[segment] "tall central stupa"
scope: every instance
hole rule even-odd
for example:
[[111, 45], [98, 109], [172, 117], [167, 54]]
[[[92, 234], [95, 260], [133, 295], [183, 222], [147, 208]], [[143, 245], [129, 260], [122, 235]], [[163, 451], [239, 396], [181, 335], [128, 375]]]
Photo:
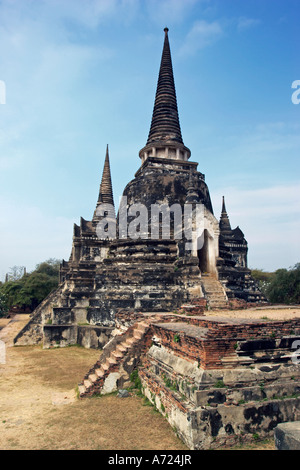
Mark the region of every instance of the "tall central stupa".
[[[118, 310], [149, 312], [173, 311], [185, 304], [205, 299], [209, 308], [223, 308], [228, 306], [228, 299], [235, 297], [250, 301], [260, 300], [262, 294], [258, 291], [247, 267], [247, 243], [240, 228], [231, 229], [224, 202], [220, 224], [214, 215], [209, 192], [204, 174], [197, 170], [198, 164], [190, 160], [191, 150], [184, 145], [180, 124], [168, 32], [166, 28], [150, 130], [146, 144], [139, 152], [141, 164], [132, 181], [128, 183], [123, 192], [122, 205], [117, 212], [115, 237], [99, 238], [98, 230], [103, 204], [111, 205], [114, 218], [114, 205], [108, 146], [106, 153], [98, 200], [91, 222], [80, 218], [80, 225], [74, 224], [72, 249], [69, 261], [62, 261], [59, 287], [37, 309], [22, 335], [28, 335], [34, 330], [37, 337], [43, 338], [43, 326], [51, 320], [52, 324], [64, 325], [66, 330], [80, 323], [113, 327], [115, 323], [115, 315]], [[192, 207], [192, 244], [186, 233], [178, 231], [178, 225], [185, 220], [185, 210], [187, 206]], [[170, 208], [170, 237], [163, 236], [166, 220], [161, 218], [160, 212], [153, 213], [153, 208]], [[146, 216], [146, 225], [141, 226], [141, 219], [136, 215], [144, 209]], [[181, 213], [176, 222], [175, 209]]]

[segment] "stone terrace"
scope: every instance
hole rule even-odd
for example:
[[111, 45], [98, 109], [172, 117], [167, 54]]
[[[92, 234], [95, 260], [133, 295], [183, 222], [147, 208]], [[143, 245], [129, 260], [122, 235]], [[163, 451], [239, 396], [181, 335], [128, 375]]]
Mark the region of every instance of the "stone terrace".
[[89, 371], [80, 387], [81, 396], [90, 396], [94, 393], [108, 393], [129, 383], [130, 374], [137, 368], [141, 380], [144, 394], [166, 418], [184, 442], [192, 449], [206, 449], [251, 439], [253, 434], [271, 438], [275, 426], [281, 422], [292, 421], [300, 418], [300, 375], [299, 366], [293, 359], [293, 343], [300, 340], [300, 318], [283, 321], [268, 321], [245, 319], [230, 319], [219, 316], [191, 316], [165, 312], [143, 313], [123, 311], [116, 317], [119, 333], [108, 343], [95, 367]]
[[293, 361], [293, 343], [300, 340], [300, 319], [281, 321], [261, 321], [245, 319], [227, 319], [220, 317], [204, 317], [168, 318], [165, 314], [163, 321], [152, 322], [153, 339], [151, 347], [142, 359], [139, 371], [145, 394], [166, 417], [172, 426], [176, 427], [178, 434], [191, 449], [201, 449], [221, 446], [251, 439], [253, 434], [270, 438], [277, 423], [299, 419], [300, 389], [300, 376], [299, 365]]

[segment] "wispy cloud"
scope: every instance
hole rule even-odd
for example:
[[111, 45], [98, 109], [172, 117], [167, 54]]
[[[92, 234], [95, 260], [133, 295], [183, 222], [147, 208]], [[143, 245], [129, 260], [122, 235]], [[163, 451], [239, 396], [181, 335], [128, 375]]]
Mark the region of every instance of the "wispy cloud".
[[208, 22], [204, 20], [199, 20], [194, 23], [192, 28], [187, 35], [184, 43], [179, 51], [179, 55], [183, 56], [186, 55], [192, 55], [200, 50], [213, 44], [221, 38], [224, 34], [223, 29], [220, 22], [216, 21], [212, 22]]
[[203, 3], [206, 3], [210, 0], [147, 0], [145, 3], [146, 10], [151, 20], [160, 25], [165, 24], [163, 25], [168, 26], [173, 23], [181, 23], [191, 12], [196, 5]]
[[[84, 2], [81, 0], [43, 0], [42, 4], [43, 14], [47, 14], [49, 20], [55, 22], [59, 21], [62, 25], [66, 21], [73, 21], [90, 29], [95, 29], [106, 21], [115, 20], [113, 21], [125, 23], [126, 22], [135, 15], [139, 8], [140, 0], [84, 0]], [[39, 4], [40, 0], [37, 1]]]
[[[272, 270], [282, 267], [289, 267], [300, 261], [300, 244], [299, 240], [300, 224], [300, 181], [289, 185], [279, 185], [245, 190], [234, 187], [226, 187], [214, 192], [213, 200], [217, 210], [216, 214], [220, 213], [222, 196], [225, 195], [227, 211], [233, 228], [238, 225], [244, 233], [249, 245], [249, 262], [251, 267], [261, 267]], [[269, 255], [273, 252], [274, 256]]]
[[51, 257], [68, 259], [71, 247], [73, 220], [69, 218], [46, 214], [42, 209], [36, 206], [28, 206], [9, 201], [1, 196], [1, 218], [0, 225], [1, 235], [0, 258], [1, 262], [0, 269], [0, 280], [3, 281], [6, 273], [10, 267], [15, 265], [27, 267], [27, 271], [33, 270], [36, 264]]
[[256, 18], [239, 17], [237, 21], [237, 28], [239, 32], [243, 32], [244, 31], [252, 28], [257, 26], [261, 24], [261, 20]]

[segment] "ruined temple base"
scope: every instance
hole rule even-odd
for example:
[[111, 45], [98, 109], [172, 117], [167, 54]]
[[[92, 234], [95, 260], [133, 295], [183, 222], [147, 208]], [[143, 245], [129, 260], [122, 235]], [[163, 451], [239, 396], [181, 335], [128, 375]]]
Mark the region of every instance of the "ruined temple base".
[[119, 331], [106, 345], [99, 360], [88, 372], [79, 386], [80, 397], [91, 396], [95, 393], [105, 394], [129, 385], [132, 372], [137, 369], [144, 394], [165, 418], [187, 446], [192, 450], [210, 449], [236, 445], [257, 438], [273, 438], [275, 426], [284, 422], [300, 420], [300, 379], [299, 360], [295, 352], [295, 343], [300, 340], [300, 318], [275, 320], [223, 317], [220, 311], [217, 316], [208, 315], [194, 316], [163, 313], [120, 312], [116, 317]]

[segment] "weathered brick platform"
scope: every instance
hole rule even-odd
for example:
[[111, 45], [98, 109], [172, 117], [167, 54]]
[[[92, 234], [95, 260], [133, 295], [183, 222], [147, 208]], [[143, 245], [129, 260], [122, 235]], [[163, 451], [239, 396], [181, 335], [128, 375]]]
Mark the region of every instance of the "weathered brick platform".
[[86, 375], [80, 387], [81, 396], [90, 396], [94, 393], [105, 393], [120, 388], [129, 383], [130, 373], [137, 368], [141, 380], [144, 394], [166, 418], [190, 449], [205, 449], [231, 445], [253, 439], [253, 435], [263, 438], [273, 437], [274, 429], [279, 423], [300, 419], [300, 373], [293, 349], [295, 342], [300, 340], [300, 319], [281, 321], [232, 320], [219, 317], [187, 316], [170, 313], [120, 313], [118, 320], [119, 334], [108, 344], [98, 362]]
[[268, 322], [244, 320], [227, 320], [220, 318], [198, 318], [194, 317], [183, 322], [165, 322], [153, 324], [153, 344], [144, 359], [140, 372], [145, 394], [166, 417], [178, 434], [191, 449], [200, 449], [215, 448], [252, 439], [253, 435], [261, 437], [272, 437], [274, 428], [281, 422], [300, 419], [300, 376], [298, 364], [293, 362], [293, 343], [300, 338], [300, 319], [283, 322]]

